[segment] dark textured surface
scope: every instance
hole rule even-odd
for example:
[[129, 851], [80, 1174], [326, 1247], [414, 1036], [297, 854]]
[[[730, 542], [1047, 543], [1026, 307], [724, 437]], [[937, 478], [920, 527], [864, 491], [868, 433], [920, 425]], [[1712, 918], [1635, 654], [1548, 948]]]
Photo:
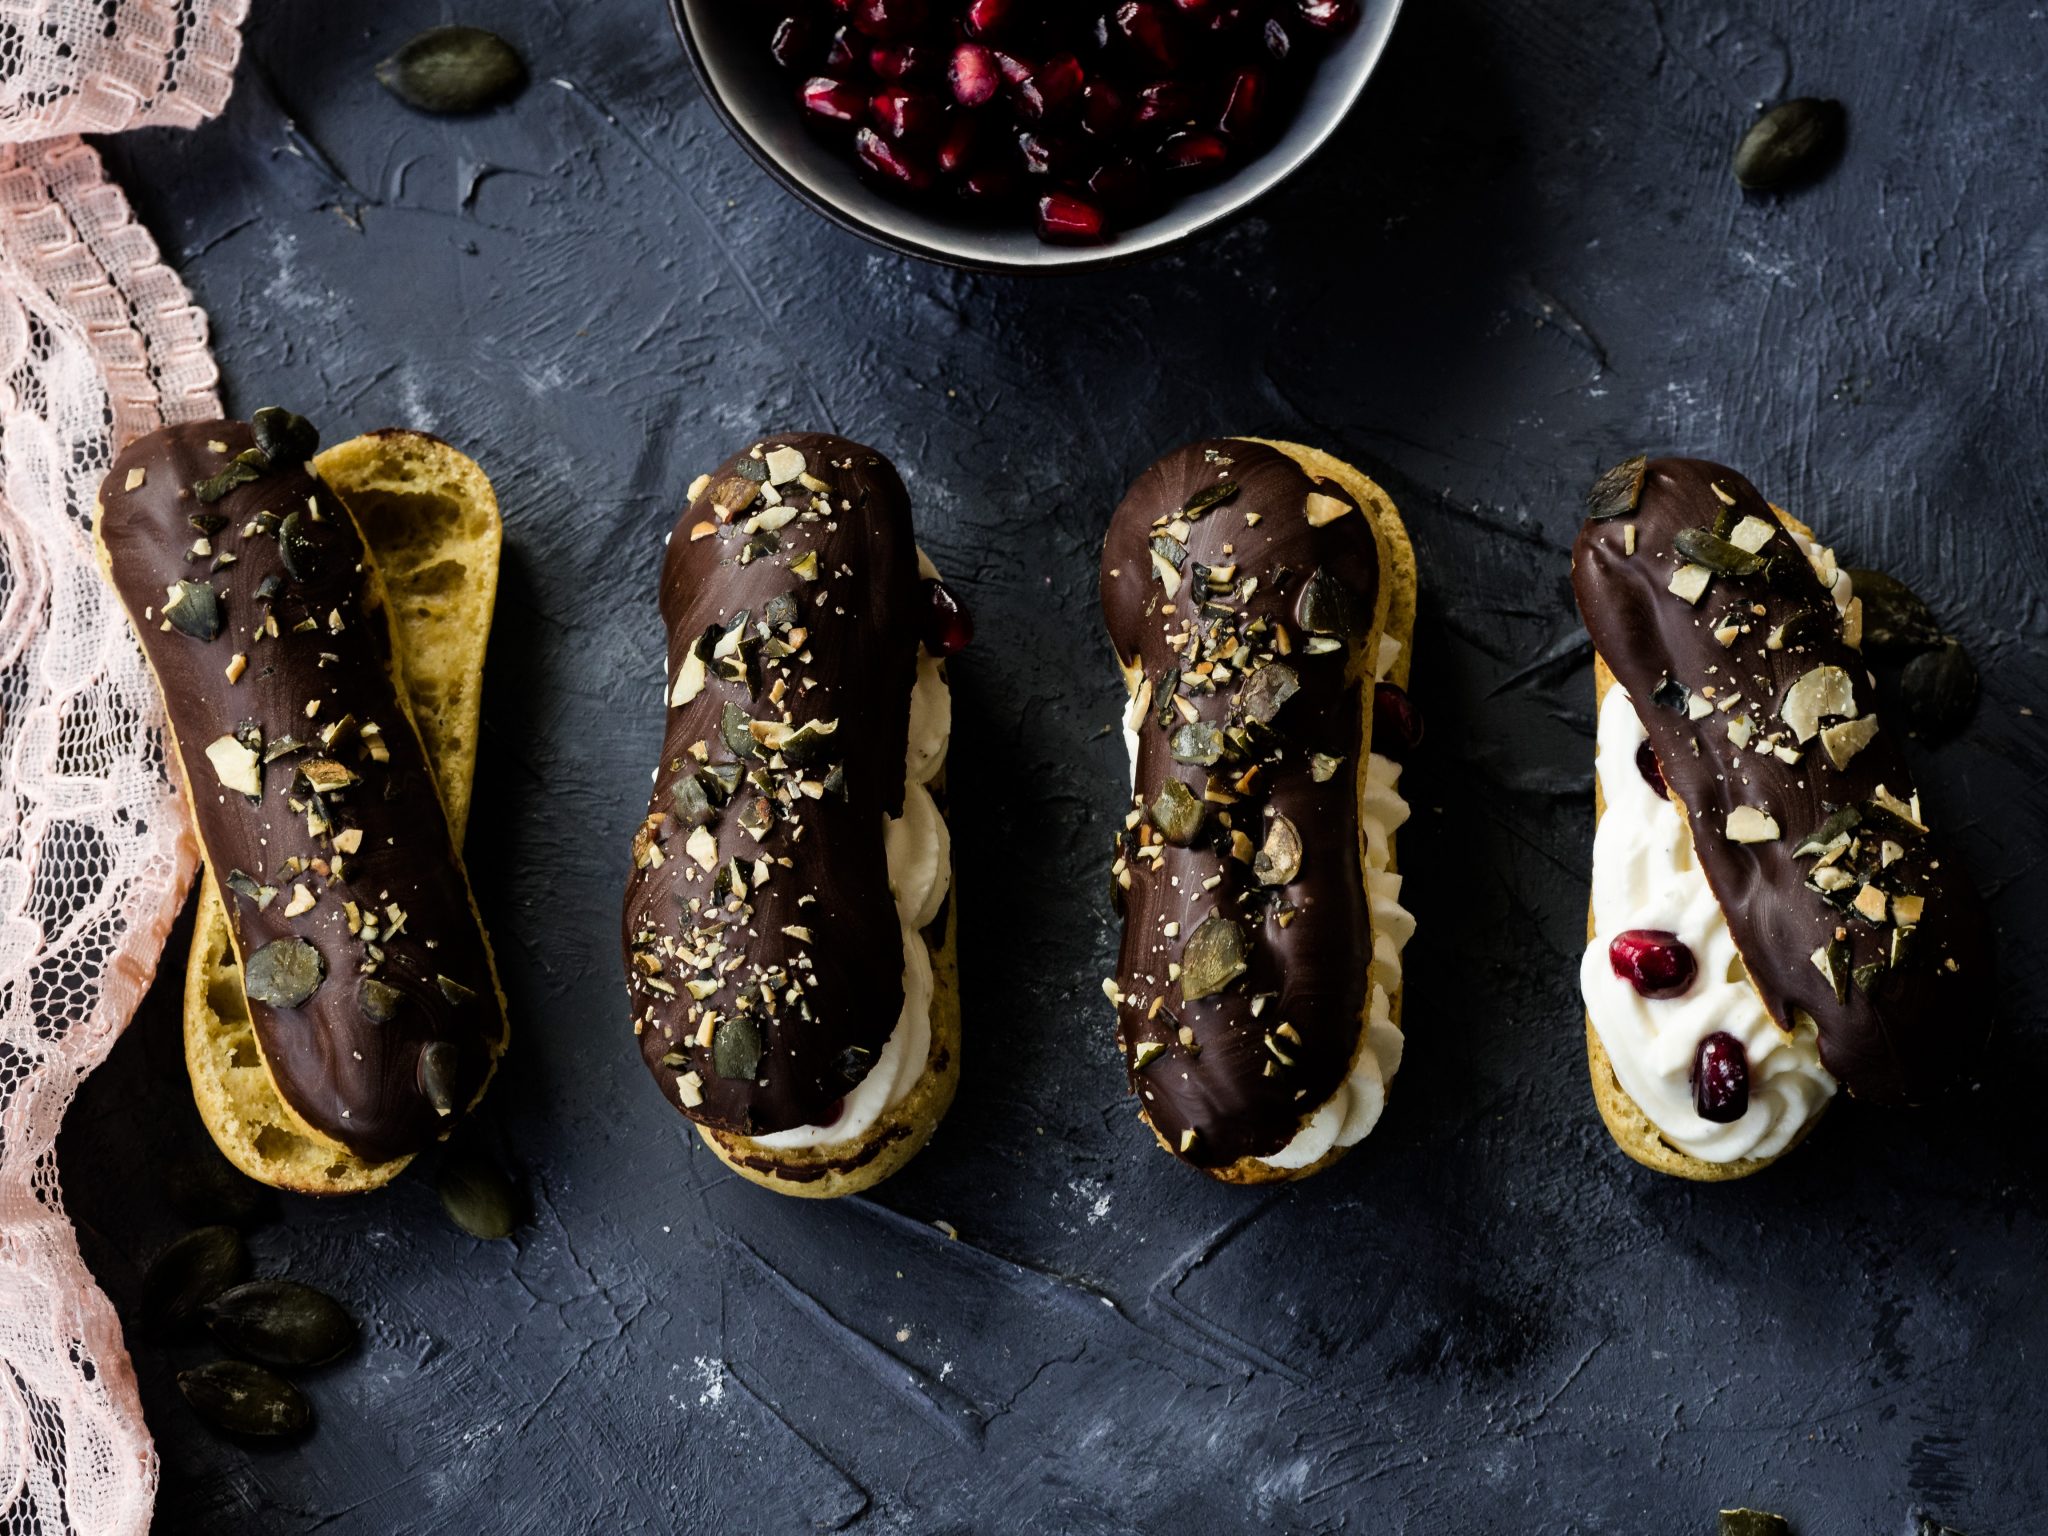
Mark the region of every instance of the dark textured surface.
[[[1071, 281], [983, 281], [872, 253], [775, 193], [696, 99], [656, 0], [532, 4], [499, 12], [538, 77], [514, 107], [468, 122], [413, 118], [370, 84], [370, 65], [443, 7], [259, 5], [236, 97], [221, 123], [115, 143], [112, 163], [212, 318], [232, 409], [289, 401], [335, 435], [400, 420], [474, 450], [504, 495], [509, 535], [470, 851], [514, 1006], [514, 1047], [485, 1112], [530, 1187], [534, 1217], [511, 1243], [477, 1244], [449, 1228], [424, 1177], [349, 1205], [294, 1202], [254, 1240], [261, 1269], [329, 1285], [365, 1320], [360, 1354], [311, 1378], [318, 1432], [286, 1453], [223, 1445], [194, 1424], [171, 1380], [200, 1350], [138, 1344], [137, 1365], [165, 1464], [162, 1529], [181, 1532], [1134, 1531], [1705, 1532], [1723, 1501], [1783, 1509], [1813, 1533], [1902, 1533], [1919, 1507], [1974, 1535], [2038, 1530], [2043, 1506], [2043, 1066], [2041, 730], [2043, 657], [2044, 123], [2048, 22], [2025, 9], [1865, 4], [1852, 25], [1822, 0], [1413, 4], [1361, 111], [1332, 151], [1250, 220], [1173, 260]], [[1860, 563], [1890, 567], [1925, 592], [1986, 665], [1986, 697], [1970, 734], [1918, 766], [2003, 935], [2002, 1026], [1984, 1068], [1949, 1106], [1911, 1118], [1839, 1111], [1783, 1165], [1733, 1188], [1666, 1183], [1613, 1151], [1589, 1100], [1575, 987], [1590, 837], [1590, 668], [1565, 579], [1579, 496], [1594, 471], [1637, 447], [1695, 452], [1738, 467]], [[628, 847], [659, 736], [658, 546], [690, 479], [768, 424], [829, 428], [886, 449], [905, 470], [926, 544], [976, 605], [981, 641], [959, 664], [953, 760], [968, 1054], [959, 1103], [932, 1148], [875, 1198], [817, 1210], [736, 1182], [650, 1087], [631, 1047], [613, 939]], [[1094, 605], [1097, 540], [1127, 479], [1167, 445], [1221, 431], [1319, 442], [1380, 476], [1408, 514], [1426, 582], [1415, 681], [1431, 736], [1411, 775], [1409, 1057], [1380, 1130], [1329, 1175], [1268, 1194], [1213, 1186], [1150, 1146], [1127, 1101], [1101, 993], [1114, 935], [1097, 893], [1122, 781], [1117, 679]], [[166, 985], [72, 1115], [65, 1184], [100, 1275], [132, 1307], [139, 1260], [178, 1230], [151, 1169], [191, 1126]], [[1850, 102], [1849, 150], [1824, 184], [1781, 202], [1742, 196], [1725, 167], [1755, 101], [1798, 91]]]

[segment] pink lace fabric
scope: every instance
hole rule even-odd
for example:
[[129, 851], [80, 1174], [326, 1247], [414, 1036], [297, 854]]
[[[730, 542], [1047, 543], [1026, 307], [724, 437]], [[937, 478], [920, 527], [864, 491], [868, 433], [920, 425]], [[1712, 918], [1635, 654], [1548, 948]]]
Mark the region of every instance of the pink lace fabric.
[[205, 319], [78, 134], [149, 125], [196, 125], [227, 99], [247, 0], [0, 0], [0, 1536], [139, 1536], [149, 1525], [158, 1471], [117, 1317], [85, 1267], [61, 1200], [54, 1148], [63, 1115], [85, 1074], [102, 1061], [147, 988], [197, 862], [167, 754], [160, 704], [138, 648], [94, 565], [89, 531], [96, 486], [119, 445], [162, 424], [218, 410]]

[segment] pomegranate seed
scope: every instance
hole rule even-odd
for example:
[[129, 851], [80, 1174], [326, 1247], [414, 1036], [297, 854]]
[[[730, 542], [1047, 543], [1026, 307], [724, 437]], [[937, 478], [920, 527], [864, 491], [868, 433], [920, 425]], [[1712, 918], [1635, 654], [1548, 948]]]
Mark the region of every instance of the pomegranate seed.
[[1038, 201], [1038, 226], [1041, 237], [1050, 242], [1080, 244], [1095, 243], [1103, 237], [1104, 218], [1100, 208], [1071, 194], [1055, 192], [1042, 196]]
[[1102, 205], [1122, 211], [1128, 211], [1144, 203], [1147, 185], [1143, 174], [1131, 159], [1121, 158], [1104, 164], [1088, 179], [1087, 186], [1091, 195]]
[[824, 60], [824, 68], [829, 72], [842, 75], [853, 67], [859, 55], [859, 46], [851, 28], [841, 27], [835, 31], [828, 43]]
[[1174, 169], [1201, 169], [1217, 165], [1227, 158], [1227, 148], [1219, 138], [1206, 133], [1182, 132], [1170, 136], [1161, 147], [1160, 156], [1163, 164]]
[[977, 37], [989, 35], [1002, 27], [1010, 12], [1011, 0], [971, 0], [966, 10], [966, 24], [969, 31]]
[[1003, 167], [986, 167], [977, 169], [960, 179], [958, 190], [964, 201], [981, 206], [991, 206], [1010, 202], [1016, 198], [1020, 187], [1019, 179], [1015, 173]]
[[1646, 739], [1638, 748], [1635, 761], [1639, 773], [1660, 798], [1669, 798], [1669, 789], [1661, 770], [1661, 765], [1650, 742]]
[[1268, 54], [1277, 62], [1285, 62], [1289, 55], [1291, 47], [1291, 40], [1285, 26], [1277, 19], [1269, 19], [1264, 26], [1263, 39]]
[[1696, 977], [1698, 964], [1689, 948], [1674, 934], [1661, 930], [1631, 929], [1618, 935], [1610, 942], [1610, 964], [1616, 975], [1630, 982], [1641, 996], [1653, 999], [1670, 999], [1688, 992]]
[[964, 107], [978, 107], [985, 104], [995, 95], [999, 78], [994, 55], [989, 49], [976, 44], [961, 44], [954, 52], [949, 70], [949, 77], [955, 99]]
[[1212, 37], [1222, 36], [1234, 31], [1244, 24], [1249, 14], [1243, 5], [1223, 5], [1212, 13], [1207, 20], [1207, 29]]
[[936, 132], [941, 120], [939, 104], [926, 97], [895, 86], [876, 93], [870, 104], [875, 125], [890, 138], [897, 141], [926, 140]]
[[1071, 54], [1060, 54], [1052, 57], [1017, 85], [1018, 108], [1027, 119], [1035, 121], [1059, 114], [1077, 99], [1084, 83], [1084, 77], [1078, 60]]
[[1405, 690], [1390, 682], [1381, 681], [1375, 685], [1373, 706], [1374, 712], [1373, 751], [1399, 760], [1420, 745], [1424, 729], [1422, 719]]
[[896, 82], [910, 79], [927, 72], [928, 51], [915, 45], [884, 45], [874, 46], [868, 53], [870, 71], [881, 80]]
[[1172, 71], [1178, 67], [1180, 60], [1180, 46], [1165, 16], [1152, 0], [1126, 0], [1115, 11], [1112, 19], [1117, 32], [1143, 60], [1163, 70]]
[[864, 114], [866, 103], [861, 93], [850, 84], [824, 76], [817, 76], [807, 80], [801, 89], [801, 100], [805, 111], [815, 118], [833, 122], [849, 123], [857, 121]]
[[1700, 1118], [1715, 1123], [1732, 1123], [1744, 1117], [1749, 1102], [1749, 1071], [1745, 1047], [1739, 1038], [1727, 1032], [1716, 1032], [1704, 1038], [1697, 1049], [1692, 1076], [1694, 1107]]
[[1033, 74], [1033, 65], [1024, 58], [1004, 51], [992, 50], [999, 70], [1005, 81], [1013, 88], [1021, 86]]
[[1214, 0], [1173, 0], [1175, 7], [1182, 13], [1193, 19], [1198, 19], [1207, 13], [1211, 8]]
[[971, 615], [942, 581], [928, 580], [925, 584], [929, 604], [923, 634], [924, 649], [934, 657], [950, 657], [964, 650], [973, 639], [974, 627]]
[[976, 118], [956, 116], [951, 121], [937, 151], [937, 161], [940, 171], [949, 175], [961, 172], [977, 155], [980, 137], [980, 123]]
[[878, 175], [908, 190], [921, 192], [931, 184], [931, 173], [906, 154], [901, 148], [870, 128], [862, 127], [855, 136], [855, 151], [862, 164]]
[[1054, 136], [1026, 133], [1019, 136], [1018, 143], [1025, 171], [1030, 175], [1064, 177], [1076, 169], [1077, 151], [1073, 142]]
[[1142, 125], [1191, 122], [1194, 118], [1195, 105], [1192, 93], [1177, 81], [1162, 81], [1145, 86], [1139, 91], [1136, 121]]
[[1356, 19], [1357, 11], [1355, 0], [1299, 0], [1298, 10], [1303, 20], [1316, 29], [1328, 33], [1338, 32], [1351, 26]]
[[1081, 124], [1086, 131], [1099, 137], [1113, 136], [1122, 125], [1125, 107], [1122, 98], [1113, 85], [1098, 79], [1090, 79], [1083, 87], [1080, 114]]
[[[923, 27], [928, 17], [928, 0], [854, 0], [848, 11], [853, 25], [861, 32], [871, 37], [889, 39], [902, 37]], [[1330, 3], [1330, 0], [1315, 0], [1315, 3]]]
[[1240, 137], [1249, 132], [1259, 118], [1265, 92], [1264, 76], [1254, 69], [1240, 69], [1232, 78], [1225, 107], [1219, 119], [1219, 126], [1222, 132], [1233, 137]]
[[816, 28], [808, 17], [792, 15], [785, 17], [777, 24], [770, 43], [770, 54], [781, 68], [793, 71], [803, 69], [815, 51]]

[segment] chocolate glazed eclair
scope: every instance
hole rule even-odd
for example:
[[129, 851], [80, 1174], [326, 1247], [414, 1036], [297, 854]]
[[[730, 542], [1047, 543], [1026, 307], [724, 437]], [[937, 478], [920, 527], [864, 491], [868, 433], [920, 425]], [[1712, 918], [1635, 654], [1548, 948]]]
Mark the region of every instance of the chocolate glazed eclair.
[[1416, 590], [1415, 558], [1395, 506], [1369, 478], [1325, 453], [1291, 444], [1219, 438], [1172, 452], [1141, 475], [1112, 516], [1100, 581], [1105, 619], [1132, 699], [1126, 728], [1133, 792], [1113, 864], [1113, 891], [1125, 923], [1117, 975], [1105, 983], [1139, 1111], [1164, 1146], [1213, 1177], [1236, 1184], [1301, 1178], [1332, 1163], [1376, 1124], [1401, 1056], [1400, 955], [1414, 924], [1400, 903], [1391, 836], [1407, 817], [1394, 762], [1373, 751], [1375, 692], [1383, 687], [1403, 710]]
[[506, 1016], [488, 945], [396, 668], [388, 604], [354, 518], [308, 463], [319, 439], [304, 419], [270, 408], [250, 423], [217, 420], [169, 427], [136, 441], [118, 456], [102, 485], [93, 528], [100, 563], [126, 608], [161, 692], [205, 864], [226, 908], [259, 1052], [283, 1105], [306, 1134], [372, 1164], [410, 1156], [441, 1137], [482, 1094], [506, 1040]]
[[1639, 1163], [1688, 1178], [1720, 1181], [1756, 1171], [1799, 1142], [1841, 1086], [1864, 1102], [1901, 1106], [1927, 1101], [1973, 1059], [1991, 1027], [1992, 973], [1986, 917], [1962, 869], [1939, 850], [1904, 755], [1905, 728], [1884, 717], [1860, 652], [1861, 608], [1849, 576], [1805, 526], [1773, 507], [1740, 474], [1703, 460], [1633, 458], [1600, 479], [1573, 553], [1573, 588], [1595, 648], [1599, 711], [1593, 889], [1581, 979], [1595, 1099], [1616, 1142]]
[[875, 451], [834, 436], [796, 433], [767, 436], [696, 482], [668, 543], [659, 596], [667, 632], [667, 728], [648, 815], [635, 838], [622, 937], [635, 1032], [646, 1067], [723, 1161], [747, 1178], [782, 1193], [823, 1198], [865, 1190], [902, 1166], [927, 1142], [958, 1084], [960, 1029], [954, 970], [950, 838], [940, 806], [951, 711], [943, 660], [966, 642], [966, 619], [915, 546], [907, 496], [891, 463]]

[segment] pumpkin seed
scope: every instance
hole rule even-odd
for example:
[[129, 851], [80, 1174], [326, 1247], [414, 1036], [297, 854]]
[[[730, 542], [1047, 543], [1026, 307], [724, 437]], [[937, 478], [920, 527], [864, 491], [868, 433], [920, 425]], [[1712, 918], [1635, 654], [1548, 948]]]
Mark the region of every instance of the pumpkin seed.
[[1296, 618], [1309, 634], [1349, 638], [1363, 627], [1362, 604], [1344, 583], [1320, 566], [1310, 577], [1297, 601]]
[[477, 995], [475, 990], [443, 974], [437, 973], [435, 979], [437, 988], [451, 1005], [459, 1006], [474, 999]]
[[441, 1160], [437, 1175], [437, 1188], [446, 1213], [459, 1229], [480, 1240], [493, 1241], [509, 1237], [517, 1225], [519, 1214], [518, 1193], [511, 1179], [491, 1160], [473, 1146], [451, 1147]]
[[303, 939], [287, 938], [273, 941], [259, 949], [248, 958], [244, 968], [244, 987], [249, 1000], [275, 1007], [294, 1008], [301, 1006], [317, 991], [325, 976], [325, 962], [318, 949]]
[[1223, 756], [1224, 742], [1221, 728], [1208, 721], [1193, 721], [1183, 725], [1170, 737], [1170, 749], [1175, 762], [1212, 767]]
[[179, 1389], [196, 1412], [213, 1427], [234, 1434], [258, 1437], [294, 1436], [305, 1431], [311, 1420], [310, 1406], [296, 1387], [267, 1369], [240, 1360], [219, 1360], [178, 1374]]
[[1942, 644], [1943, 636], [1932, 609], [1908, 587], [1888, 574], [1873, 570], [1849, 569], [1853, 592], [1863, 602], [1862, 651], [1878, 661], [1899, 662]]
[[214, 1298], [204, 1309], [208, 1329], [227, 1350], [278, 1367], [310, 1367], [325, 1364], [339, 1357], [353, 1345], [357, 1331], [353, 1319], [335, 1299], [321, 1291], [288, 1279], [260, 1279], [233, 1287]]
[[305, 513], [295, 510], [285, 516], [278, 532], [279, 552], [287, 574], [295, 581], [309, 581], [318, 574], [319, 550], [308, 534]]
[[250, 1259], [240, 1233], [232, 1226], [222, 1224], [202, 1227], [187, 1233], [167, 1246], [148, 1267], [143, 1280], [142, 1315], [146, 1327], [153, 1332], [168, 1331], [197, 1317], [204, 1304], [245, 1277]]
[[1718, 1536], [1793, 1536], [1789, 1523], [1782, 1516], [1746, 1509], [1719, 1511], [1720, 1528]]
[[1180, 980], [1183, 1000], [1189, 1002], [1218, 993], [1247, 970], [1244, 934], [1232, 920], [1212, 914], [1196, 928], [1184, 947]]
[[397, 988], [374, 977], [364, 977], [358, 982], [357, 997], [359, 1011], [371, 1022], [380, 1024], [389, 1023], [395, 1018], [404, 1000], [404, 994]]
[[199, 481], [194, 487], [195, 497], [203, 504], [213, 504], [240, 486], [256, 482], [270, 467], [268, 459], [260, 449], [252, 448], [237, 455], [215, 475]]
[[217, 637], [225, 625], [218, 594], [208, 584], [181, 580], [170, 587], [170, 595], [163, 609], [163, 616], [179, 631], [193, 638], [209, 641]]
[[426, 112], [441, 114], [474, 112], [510, 99], [524, 87], [528, 75], [523, 60], [506, 40], [486, 30], [469, 26], [441, 26], [419, 33], [375, 68], [378, 81], [407, 104]]
[[1155, 688], [1155, 720], [1162, 730], [1170, 728], [1177, 714], [1173, 701], [1177, 693], [1181, 674], [1179, 667], [1172, 667], [1162, 674]]
[[1719, 576], [1744, 577], [1755, 574], [1763, 568], [1764, 562], [1760, 557], [1703, 528], [1686, 528], [1674, 535], [1674, 548], [1682, 558]]
[[1264, 843], [1253, 862], [1254, 873], [1263, 885], [1286, 886], [1298, 877], [1303, 855], [1303, 845], [1297, 829], [1290, 819], [1276, 813], [1270, 818]]
[[1964, 729], [1976, 705], [1980, 682], [1975, 666], [1961, 643], [1952, 638], [1908, 661], [1899, 678], [1900, 700], [1913, 730], [1933, 738], [1946, 738]]
[[763, 1052], [763, 1043], [758, 1025], [749, 1016], [734, 1014], [721, 1019], [714, 1030], [712, 1044], [712, 1068], [719, 1077], [730, 1080], [753, 1080], [758, 1072]]
[[1181, 512], [1182, 517], [1191, 521], [1199, 518], [1214, 508], [1234, 498], [1240, 489], [1239, 483], [1231, 480], [1224, 480], [1198, 491], [1185, 502]]
[[1845, 112], [1838, 101], [1815, 98], [1799, 98], [1781, 103], [1764, 113], [1743, 135], [1733, 156], [1732, 169], [1739, 184], [1749, 190], [1778, 191], [1812, 180], [1828, 168], [1840, 152], [1844, 134]]
[[311, 459], [318, 449], [320, 438], [318, 430], [304, 418], [280, 407], [272, 406], [257, 410], [251, 420], [256, 444], [273, 466], [288, 467], [301, 464]]
[[1251, 675], [1239, 691], [1238, 708], [1244, 717], [1262, 724], [1270, 724], [1284, 704], [1299, 691], [1299, 678], [1293, 669], [1284, 663], [1270, 662]]
[[1204, 817], [1204, 805], [1187, 785], [1176, 779], [1168, 778], [1148, 809], [1153, 824], [1170, 843], [1179, 846], [1189, 845], [1199, 833]]
[[686, 827], [695, 827], [708, 824], [715, 818], [716, 810], [702, 781], [696, 773], [689, 773], [676, 781], [671, 788], [674, 812], [680, 824]]
[[1606, 520], [1633, 512], [1639, 504], [1647, 463], [1646, 456], [1636, 455], [1608, 469], [1595, 482], [1586, 498], [1587, 514], [1591, 520]]
[[720, 730], [721, 737], [737, 758], [759, 757], [759, 746], [751, 735], [751, 718], [734, 703], [727, 701], [723, 706]]
[[452, 1041], [431, 1041], [421, 1049], [417, 1070], [419, 1087], [438, 1115], [444, 1117], [452, 1115], [457, 1107], [456, 1080], [459, 1063], [459, 1049]]

